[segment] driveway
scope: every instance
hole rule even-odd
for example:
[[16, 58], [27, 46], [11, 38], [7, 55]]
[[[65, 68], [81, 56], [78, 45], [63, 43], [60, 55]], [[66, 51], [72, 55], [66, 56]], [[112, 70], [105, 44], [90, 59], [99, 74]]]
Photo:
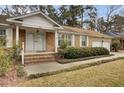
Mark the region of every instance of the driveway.
[[27, 65], [26, 64], [25, 69], [26, 71], [28, 76], [32, 74], [34, 74], [41, 73], [39, 74], [44, 73], [51, 72], [61, 70], [68, 68], [70, 68], [74, 66], [77, 66], [85, 64], [94, 63], [98, 61], [107, 60], [114, 59], [122, 57], [124, 57], [124, 52], [120, 52], [114, 53], [116, 52], [112, 52], [110, 53], [115, 55], [113, 56], [106, 57], [93, 59], [82, 61], [74, 62], [66, 64], [60, 64], [56, 62], [49, 62], [37, 64]]

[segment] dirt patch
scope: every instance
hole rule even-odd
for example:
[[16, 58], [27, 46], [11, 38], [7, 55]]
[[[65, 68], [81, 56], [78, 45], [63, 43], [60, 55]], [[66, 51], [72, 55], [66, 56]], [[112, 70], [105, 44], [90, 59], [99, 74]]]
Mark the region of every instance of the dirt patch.
[[20, 78], [17, 76], [16, 65], [12, 65], [12, 67], [11, 68], [5, 76], [0, 77], [0, 87], [16, 87], [18, 83], [24, 80], [25, 78], [26, 77]]

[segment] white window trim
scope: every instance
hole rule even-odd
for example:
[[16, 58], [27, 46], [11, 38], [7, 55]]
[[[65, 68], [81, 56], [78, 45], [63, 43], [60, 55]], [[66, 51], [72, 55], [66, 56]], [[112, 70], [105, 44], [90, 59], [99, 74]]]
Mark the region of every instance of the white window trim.
[[[88, 47], [89, 43], [89, 40], [87, 39], [89, 39], [87, 35], [81, 35], [80, 38], [80, 47]], [[86, 40], [87, 38], [86, 42], [86, 46], [83, 46], [82, 43], [82, 36], [86, 36]]]
[[[68, 35], [72, 35], [71, 42], [71, 46], [66, 46], [69, 47], [74, 47], [75, 45], [75, 35], [74, 34], [70, 34], [58, 33], [58, 37], [57, 35], [58, 39], [57, 41], [59, 42], [59, 36], [60, 34], [64, 34], [64, 39], [67, 39], [68, 41]], [[56, 44], [59, 45], [57, 47], [59, 48], [60, 47], [59, 44], [60, 43]]]
[[66, 34], [66, 37], [65, 35], [67, 42], [68, 40], [68, 35], [71, 35], [71, 45], [66, 47], [72, 47], [73, 45], [73, 35], [71, 34]]
[[[58, 42], [59, 42], [59, 35], [62, 35], [63, 33], [58, 33], [57, 36], [58, 40], [57, 41], [57, 48], [61, 47], [60, 46]], [[64, 35], [64, 40], [66, 38], [65, 33]]]

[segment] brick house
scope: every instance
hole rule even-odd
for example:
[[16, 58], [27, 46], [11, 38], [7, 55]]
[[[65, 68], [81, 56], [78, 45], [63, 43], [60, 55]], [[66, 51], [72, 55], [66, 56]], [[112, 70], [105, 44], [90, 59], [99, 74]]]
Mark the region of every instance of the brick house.
[[51, 61], [55, 60], [55, 58], [54, 54], [58, 52], [57, 51], [61, 43], [64, 39], [66, 39], [68, 43], [68, 46], [77, 47], [104, 47], [110, 50], [110, 45], [112, 37], [100, 33], [95, 31], [85, 30], [78, 28], [73, 27], [63, 26], [60, 25], [50, 18], [41, 12], [39, 11], [31, 13], [28, 14], [15, 17], [11, 18], [7, 16], [3, 15], [0, 15], [0, 36], [5, 36], [7, 41], [5, 45], [5, 47], [9, 48], [13, 46], [15, 44], [20, 44], [22, 47], [22, 62], [23, 64], [27, 62], [38, 62]]

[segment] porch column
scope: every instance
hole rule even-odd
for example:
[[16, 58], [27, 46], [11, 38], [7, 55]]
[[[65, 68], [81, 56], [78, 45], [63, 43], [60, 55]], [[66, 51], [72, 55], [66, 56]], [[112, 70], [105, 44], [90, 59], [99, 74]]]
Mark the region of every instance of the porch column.
[[57, 54], [58, 42], [58, 33], [56, 29], [55, 34], [55, 51]]
[[122, 40], [122, 45], [124, 50], [124, 40]]
[[20, 44], [19, 43], [19, 26], [16, 25], [16, 45]]

